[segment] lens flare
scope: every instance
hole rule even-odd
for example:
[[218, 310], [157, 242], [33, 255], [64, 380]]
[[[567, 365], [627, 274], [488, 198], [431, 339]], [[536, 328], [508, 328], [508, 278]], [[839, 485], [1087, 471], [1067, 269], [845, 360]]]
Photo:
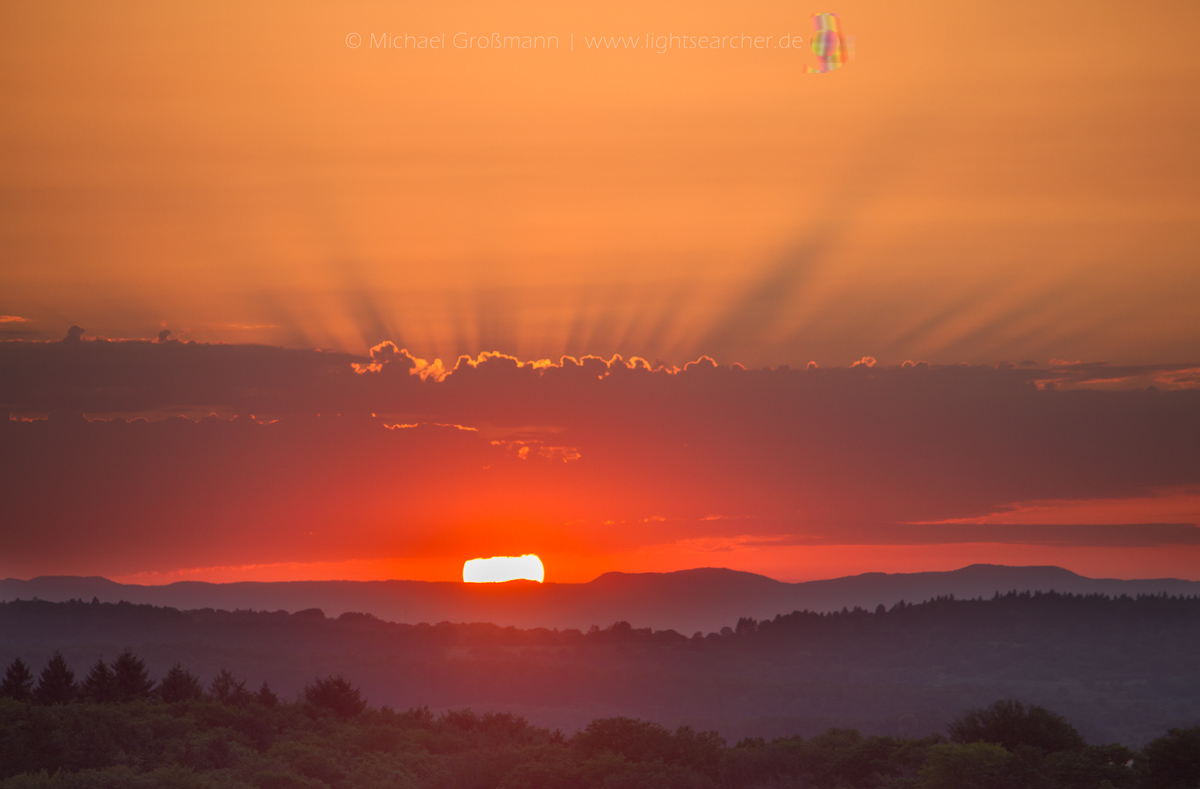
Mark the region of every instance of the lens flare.
[[541, 583], [544, 579], [544, 567], [538, 555], [527, 554], [518, 557], [502, 556], [487, 558], [477, 558], [465, 562], [463, 569], [463, 581], [467, 583], [491, 583], [522, 579], [533, 580]]
[[813, 14], [815, 33], [811, 45], [820, 62], [820, 67], [807, 67], [808, 73], [828, 73], [846, 64], [849, 60], [850, 48], [853, 42], [852, 37], [845, 36], [841, 31], [841, 26], [836, 14], [832, 13]]

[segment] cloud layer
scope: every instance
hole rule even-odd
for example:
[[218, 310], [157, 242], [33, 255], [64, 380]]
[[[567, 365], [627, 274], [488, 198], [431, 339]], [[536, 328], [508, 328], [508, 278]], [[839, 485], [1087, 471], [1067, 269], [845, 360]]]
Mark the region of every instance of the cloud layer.
[[[9, 409], [0, 454], [7, 574], [110, 568], [110, 573], [218, 565], [484, 552], [611, 552], [696, 539], [725, 539], [764, 545], [1013, 542], [1035, 545], [1116, 546], [1195, 545], [1195, 527], [1180, 523], [1023, 525], [948, 523], [995, 515], [1024, 502], [1123, 499], [1200, 485], [1200, 391], [1192, 389], [1094, 389], [1079, 383], [1100, 380], [1094, 367], [1066, 364], [1057, 369], [917, 365], [750, 370], [702, 359], [681, 369], [595, 358], [525, 363], [499, 353], [461, 359], [447, 371], [384, 342], [367, 357], [269, 347], [81, 340], [74, 334], [62, 343], [0, 343], [0, 408]], [[1102, 379], [1177, 379], [1182, 368], [1110, 369]]]

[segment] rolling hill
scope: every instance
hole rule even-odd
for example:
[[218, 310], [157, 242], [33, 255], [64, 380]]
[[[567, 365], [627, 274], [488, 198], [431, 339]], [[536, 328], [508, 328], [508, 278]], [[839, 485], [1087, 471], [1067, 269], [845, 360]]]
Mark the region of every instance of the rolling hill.
[[185, 609], [296, 611], [316, 608], [333, 617], [346, 612], [368, 613], [391, 622], [489, 622], [503, 626], [589, 629], [624, 620], [639, 628], [673, 629], [686, 634], [715, 631], [744, 617], [764, 619], [798, 610], [835, 611], [843, 608], [889, 606], [899, 601], [917, 602], [950, 595], [960, 598], [990, 597], [998, 591], [1054, 591], [1081, 594], [1102, 593], [1110, 596], [1166, 593], [1177, 595], [1200, 595], [1200, 582], [1171, 579], [1137, 580], [1091, 579], [1054, 566], [1025, 567], [974, 565], [953, 571], [904, 574], [871, 573], [827, 580], [786, 584], [761, 575], [718, 568], [703, 568], [666, 573], [607, 573], [583, 584], [517, 581], [501, 584], [405, 581], [336, 581], [212, 583], [182, 582], [159, 586], [124, 585], [98, 577], [40, 577], [28, 580], [0, 580], [0, 600], [31, 599], [62, 601], [73, 599], [142, 603]]

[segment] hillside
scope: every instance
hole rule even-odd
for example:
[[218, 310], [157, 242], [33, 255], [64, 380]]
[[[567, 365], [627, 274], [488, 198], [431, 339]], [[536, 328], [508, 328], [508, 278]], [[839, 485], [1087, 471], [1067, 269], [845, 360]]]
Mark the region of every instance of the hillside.
[[0, 600], [31, 599], [62, 601], [73, 599], [141, 603], [185, 609], [238, 609], [298, 611], [317, 607], [332, 617], [347, 612], [369, 613], [383, 620], [399, 622], [488, 622], [505, 626], [585, 629], [624, 620], [638, 627], [676, 630], [686, 633], [714, 631], [744, 616], [764, 619], [796, 610], [835, 611], [844, 608], [890, 606], [901, 600], [917, 602], [948, 595], [966, 599], [1011, 591], [1057, 591], [1078, 594], [1200, 594], [1200, 582], [1173, 579], [1139, 580], [1091, 579], [1057, 567], [1013, 567], [993, 565], [974, 565], [953, 571], [906, 574], [873, 573], [822, 581], [784, 583], [760, 575], [717, 568], [705, 568], [666, 573], [608, 573], [582, 584], [518, 582], [478, 585], [446, 582], [392, 581], [341, 581], [209, 583], [182, 582], [161, 586], [122, 585], [102, 578], [54, 577], [0, 581]]
[[190, 666], [206, 683], [225, 667], [256, 688], [263, 680], [289, 698], [315, 677], [338, 673], [355, 678], [373, 704], [518, 713], [541, 725], [573, 730], [597, 718], [622, 715], [719, 731], [733, 742], [745, 736], [812, 735], [832, 726], [853, 726], [871, 734], [921, 736], [941, 730], [962, 709], [1014, 697], [1061, 711], [1091, 742], [1120, 742], [1136, 747], [1169, 728], [1200, 724], [1200, 598], [1074, 596], [1055, 594], [1007, 594], [986, 600], [950, 600], [833, 613], [797, 612], [758, 622], [745, 617], [703, 637], [617, 624], [588, 631], [504, 628], [488, 624], [399, 625], [352, 612], [331, 619], [316, 610], [294, 613], [191, 611], [128, 604], [23, 602], [0, 603], [0, 662], [20, 656], [37, 670], [58, 649], [80, 675], [98, 658], [112, 659], [128, 646], [145, 659], [153, 677], [161, 678], [176, 661]]

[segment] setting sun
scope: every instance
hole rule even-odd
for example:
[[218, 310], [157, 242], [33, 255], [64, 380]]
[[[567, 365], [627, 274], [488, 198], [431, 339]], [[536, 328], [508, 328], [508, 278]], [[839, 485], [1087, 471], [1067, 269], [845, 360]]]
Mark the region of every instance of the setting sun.
[[544, 579], [544, 567], [539, 557], [531, 553], [517, 557], [503, 556], [487, 558], [477, 558], [465, 562], [463, 569], [463, 581], [469, 583], [502, 582], [521, 579], [533, 580], [541, 583]]

